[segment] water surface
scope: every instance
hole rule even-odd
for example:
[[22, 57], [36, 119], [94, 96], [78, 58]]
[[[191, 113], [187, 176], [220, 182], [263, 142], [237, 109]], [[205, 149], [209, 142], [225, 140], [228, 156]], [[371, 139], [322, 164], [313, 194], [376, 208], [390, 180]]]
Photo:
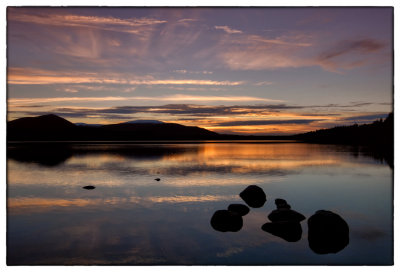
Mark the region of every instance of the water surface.
[[[192, 264], [196, 265], [215, 264], [239, 265], [330, 264], [393, 264], [393, 171], [384, 160], [353, 147], [285, 142], [227, 142], [175, 143], [158, 143], [38, 144], [32, 145], [8, 144], [7, 264], [156, 264]], [[308, 218], [318, 210], [330, 210], [340, 215], [350, 227], [350, 244], [336, 254], [316, 254], [308, 246], [306, 220], [301, 222], [303, 233], [300, 241], [291, 243], [261, 230], [261, 226], [268, 221], [267, 216], [275, 207], [274, 198], [283, 198], [296, 210]], [[216, 210], [226, 209], [230, 203], [244, 203], [238, 194], [251, 183], [260, 186], [268, 196], [264, 207], [250, 209], [250, 213], [243, 217], [243, 228], [238, 232], [217, 232], [210, 225], [210, 219]], [[96, 186], [93, 190], [82, 189], [88, 185]]]

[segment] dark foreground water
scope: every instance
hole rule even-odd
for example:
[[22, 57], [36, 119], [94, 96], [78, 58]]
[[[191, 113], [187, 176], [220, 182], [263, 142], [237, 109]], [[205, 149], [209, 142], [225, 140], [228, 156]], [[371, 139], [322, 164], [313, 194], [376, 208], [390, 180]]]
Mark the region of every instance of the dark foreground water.
[[[392, 264], [393, 260], [393, 171], [383, 159], [353, 147], [297, 143], [243, 142], [214, 143], [174, 143], [132, 144], [8, 145], [8, 157], [7, 264], [139, 264], [143, 265], [182, 264], [204, 265], [209, 264], [246, 265], [323, 264], [353, 265], [368, 264]], [[267, 216], [275, 207], [274, 198], [283, 198], [296, 210], [308, 218], [318, 210], [330, 210], [341, 216], [348, 223], [350, 243], [336, 254], [318, 254], [309, 248], [307, 219], [301, 222], [302, 236], [298, 242], [288, 242], [261, 229], [262, 225], [268, 221]], [[225, 209], [232, 203], [244, 203], [238, 194], [250, 184], [256, 184], [266, 192], [267, 201], [262, 208], [250, 208], [250, 213], [243, 217], [243, 228], [237, 232], [218, 232], [211, 227], [210, 220], [216, 210]], [[88, 185], [96, 186], [93, 190], [82, 189]]]

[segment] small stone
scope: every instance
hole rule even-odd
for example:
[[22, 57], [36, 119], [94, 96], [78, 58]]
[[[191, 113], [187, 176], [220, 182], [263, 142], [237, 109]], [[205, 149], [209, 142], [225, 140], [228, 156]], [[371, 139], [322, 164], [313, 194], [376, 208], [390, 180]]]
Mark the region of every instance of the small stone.
[[263, 206], [267, 199], [263, 189], [255, 185], [251, 185], [246, 188], [246, 189], [242, 191], [239, 195], [245, 202], [247, 205], [253, 208], [259, 208]]
[[96, 188], [95, 186], [90, 185], [82, 187], [83, 189], [92, 190]]
[[278, 210], [279, 209], [291, 209], [291, 206], [285, 201], [287, 200], [281, 199], [277, 198], [279, 199], [275, 199], [275, 204]]
[[216, 230], [222, 232], [235, 232], [239, 231], [242, 227], [243, 225], [243, 221], [242, 217], [238, 214], [237, 213], [226, 210], [217, 210], [212, 217], [210, 222], [212, 227]]

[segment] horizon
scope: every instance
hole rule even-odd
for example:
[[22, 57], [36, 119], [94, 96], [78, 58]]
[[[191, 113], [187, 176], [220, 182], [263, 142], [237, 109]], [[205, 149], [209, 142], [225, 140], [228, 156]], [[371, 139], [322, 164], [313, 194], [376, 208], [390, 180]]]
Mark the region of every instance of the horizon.
[[51, 112], [74, 123], [101, 124], [120, 123], [135, 120], [154, 120], [204, 128], [222, 134], [265, 135], [289, 135], [338, 126], [369, 123], [387, 116], [393, 109], [393, 8], [195, 8], [39, 8], [7, 7], [7, 65], [8, 115], [9, 121], [23, 117], [31, 117]]

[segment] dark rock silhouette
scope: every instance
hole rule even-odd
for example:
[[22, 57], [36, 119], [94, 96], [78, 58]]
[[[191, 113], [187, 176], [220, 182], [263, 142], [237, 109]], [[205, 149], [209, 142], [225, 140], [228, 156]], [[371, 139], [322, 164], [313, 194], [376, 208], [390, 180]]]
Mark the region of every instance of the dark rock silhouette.
[[264, 191], [259, 187], [255, 185], [250, 185], [238, 195], [244, 200], [247, 205], [253, 208], [258, 208], [262, 207], [267, 200]]
[[96, 188], [95, 186], [90, 185], [82, 187], [83, 189], [92, 190]]
[[343, 218], [336, 214], [330, 211], [323, 210], [319, 210], [307, 220], [308, 226], [308, 240], [310, 248], [317, 254], [321, 254], [336, 253], [342, 250], [348, 245], [349, 241], [349, 228], [346, 222]]
[[271, 212], [268, 216], [271, 222], [265, 223], [261, 228], [265, 231], [271, 234], [279, 237], [289, 242], [296, 242], [300, 240], [302, 235], [302, 228], [299, 222], [305, 219], [303, 215], [295, 211], [291, 210], [291, 206], [283, 199], [277, 198], [279, 199], [275, 199], [275, 204], [277, 209]]
[[287, 200], [281, 199], [277, 198], [279, 199], [275, 199], [275, 204], [279, 210], [279, 208], [285, 208], [289, 209], [292, 207], [285, 201]]
[[238, 214], [237, 213], [226, 210], [217, 210], [212, 217], [210, 222], [212, 227], [216, 230], [222, 232], [235, 232], [239, 231], [242, 227], [243, 225], [243, 221], [242, 217]]
[[262, 230], [263, 230], [271, 234], [279, 237], [289, 242], [296, 242], [300, 240], [302, 235], [302, 230], [301, 226], [299, 222], [291, 222], [284, 221], [280, 222], [270, 222], [266, 223], [262, 226]]
[[156, 181], [160, 181], [160, 178], [155, 178]]
[[296, 211], [292, 210], [291, 211], [291, 207], [286, 201], [286, 200], [277, 198], [279, 199], [274, 200], [277, 207], [277, 209], [272, 211], [268, 216], [269, 220], [273, 222], [300, 222], [304, 220], [306, 218], [302, 214]]
[[250, 209], [245, 205], [241, 204], [230, 204], [228, 207], [228, 211], [234, 212], [240, 215], [241, 216], [243, 216], [249, 213]]
[[302, 214], [293, 210], [286, 208], [280, 208], [271, 212], [268, 216], [269, 220], [273, 222], [287, 221], [292, 222], [300, 222], [304, 220], [306, 218]]

